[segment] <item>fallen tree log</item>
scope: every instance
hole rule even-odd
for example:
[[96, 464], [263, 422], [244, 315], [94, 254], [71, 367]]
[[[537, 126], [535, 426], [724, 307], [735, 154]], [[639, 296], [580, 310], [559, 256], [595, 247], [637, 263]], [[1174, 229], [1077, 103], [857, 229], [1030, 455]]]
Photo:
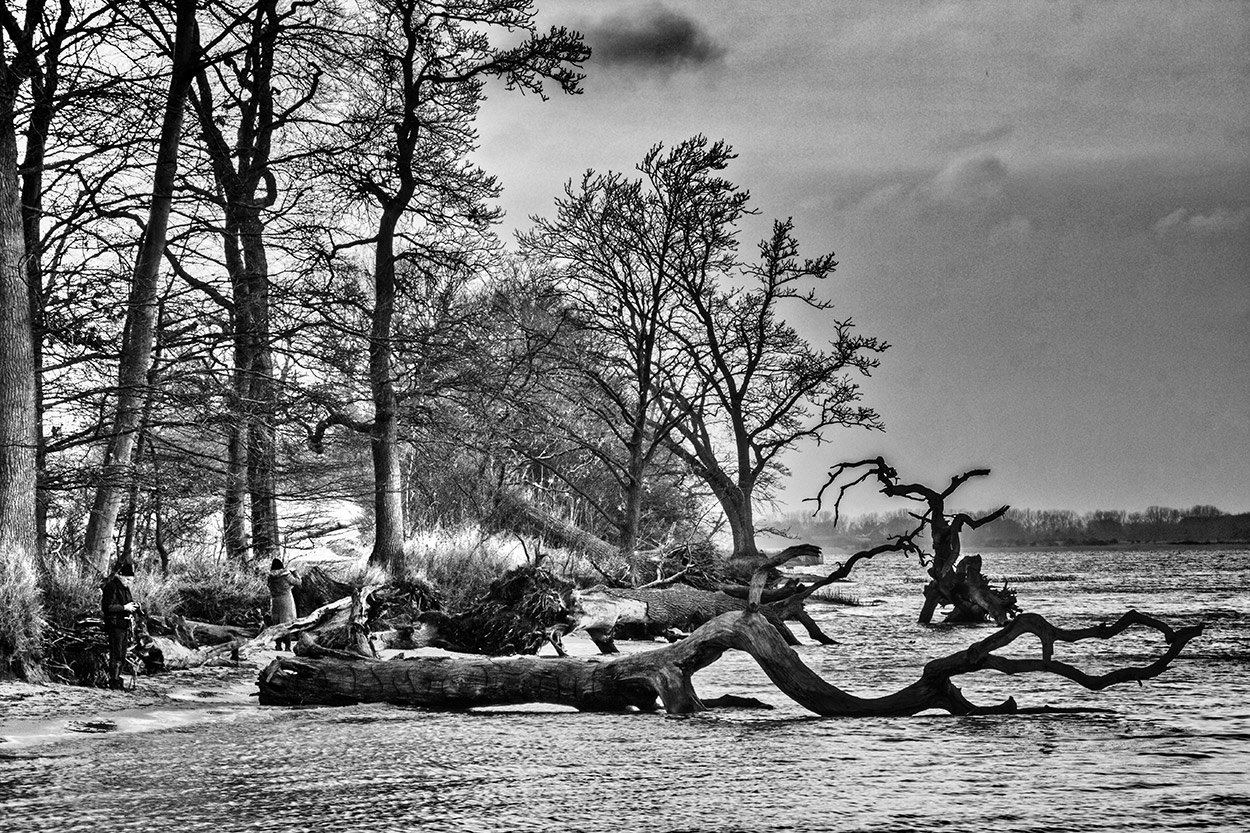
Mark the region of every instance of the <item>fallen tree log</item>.
[[526, 534], [532, 534], [566, 548], [582, 552], [592, 559], [600, 562], [621, 556], [621, 551], [616, 547], [566, 521], [554, 516], [531, 503], [514, 490], [502, 488], [496, 496], [496, 510], [492, 519], [497, 525]]
[[[706, 623], [722, 613], [745, 610], [748, 606], [745, 586], [743, 597], [679, 585], [655, 589], [595, 588], [579, 591], [573, 611], [574, 626], [569, 633], [584, 629], [603, 654], [618, 653], [614, 640], [619, 628], [631, 634], [631, 627], [641, 631], [638, 638], [650, 639], [675, 633], [687, 633]], [[825, 634], [803, 608], [803, 599], [798, 599], [783, 610], [767, 604], [761, 610], [788, 645], [800, 644], [783, 620], [789, 619], [801, 622], [812, 638], [823, 644], [833, 644], [833, 640]], [[782, 598], [788, 601], [795, 596], [792, 592]]]
[[[528, 703], [561, 704], [588, 711], [657, 710], [681, 715], [706, 709], [691, 683], [692, 674], [718, 660], [726, 650], [741, 650], [753, 656], [780, 691], [809, 710], [824, 716], [897, 716], [937, 709], [957, 715], [1020, 712], [1014, 698], [985, 708], [968, 701], [952, 681], [957, 676], [987, 669], [1009, 674], [1044, 672], [1059, 675], [1091, 690], [1159, 676], [1202, 629], [1200, 625], [1176, 630], [1149, 615], [1130, 610], [1114, 623], [1076, 629], [1060, 629], [1036, 614], [1023, 614], [997, 632], [966, 649], [928, 663], [916, 682], [882, 698], [860, 698], [831, 685], [805, 665], [783, 641], [771, 622], [756, 609], [719, 615], [686, 639], [663, 648], [606, 661], [518, 656], [503, 658], [417, 658], [386, 661], [334, 659], [278, 658], [261, 672], [258, 682], [262, 705], [339, 705], [378, 702], [445, 710]], [[1135, 626], [1151, 628], [1162, 634], [1167, 649], [1148, 666], [1127, 666], [1096, 676], [1053, 659], [1054, 643], [1111, 638]], [[993, 653], [1027, 635], [1036, 636], [1042, 646], [1040, 659], [1004, 658]]]

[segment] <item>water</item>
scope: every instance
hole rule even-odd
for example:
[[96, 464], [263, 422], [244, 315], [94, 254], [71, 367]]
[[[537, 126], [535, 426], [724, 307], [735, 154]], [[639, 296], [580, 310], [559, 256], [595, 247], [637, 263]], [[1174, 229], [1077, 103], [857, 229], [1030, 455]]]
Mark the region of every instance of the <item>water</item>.
[[[0, 831], [320, 831], [781, 831], [856, 830], [994, 831], [1250, 830], [1250, 548], [1161, 549], [988, 553], [986, 573], [1013, 577], [1023, 605], [1065, 626], [1090, 624], [1135, 607], [1179, 624], [1207, 621], [1207, 631], [1164, 677], [1090, 693], [1062, 679], [978, 674], [964, 680], [963, 690], [976, 702], [991, 703], [1013, 694], [1022, 705], [1096, 706], [1106, 712], [1036, 716], [959, 718], [931, 713], [912, 718], [824, 719], [811, 716], [781, 696], [746, 655], [731, 654], [694, 678], [701, 695], [753, 695], [778, 707], [772, 711], [729, 711], [689, 717], [581, 714], [548, 706], [445, 715], [383, 706], [294, 709], [243, 707], [231, 719], [142, 733], [98, 736], [0, 752]], [[855, 608], [813, 606], [815, 616], [840, 645], [800, 647], [801, 656], [829, 680], [857, 694], [881, 694], [913, 680], [925, 659], [950, 653], [989, 633], [989, 629], [922, 629], [914, 624], [921, 586], [916, 565], [897, 560], [862, 565], [848, 592], [878, 604]], [[1160, 643], [1147, 633], [1059, 654], [1093, 669], [1148, 662]]]

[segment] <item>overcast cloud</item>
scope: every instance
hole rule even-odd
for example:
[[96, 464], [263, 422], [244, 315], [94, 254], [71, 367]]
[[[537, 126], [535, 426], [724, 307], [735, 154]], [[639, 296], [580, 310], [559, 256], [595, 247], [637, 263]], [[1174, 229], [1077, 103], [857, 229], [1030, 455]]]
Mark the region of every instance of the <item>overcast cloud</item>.
[[[748, 4], [726, 0], [669, 0], [665, 2], [539, 0], [546, 21], [581, 25], [595, 50], [582, 96], [542, 104], [495, 95], [482, 114], [482, 163], [502, 178], [510, 224], [520, 227], [529, 213], [548, 214], [563, 182], [587, 169], [630, 171], [653, 142], [674, 143], [697, 133], [728, 140], [740, 155], [727, 174], [750, 192], [760, 214], [742, 232], [748, 246], [764, 233], [771, 218], [792, 216], [807, 254], [835, 251], [841, 265], [830, 287], [842, 314], [895, 345], [863, 391], [888, 424], [886, 434], [843, 432], [818, 452], [793, 460], [795, 505], [834, 459], [884, 452], [915, 476], [941, 479], [975, 464], [995, 471], [983, 485], [984, 502], [1081, 509], [1207, 504], [1250, 511], [1250, 151], [1250, 4], [1222, 2], [825, 3]], [[828, 322], [803, 320], [805, 332], [818, 341]], [[672, 72], [675, 67], [715, 67], [715, 72]]]

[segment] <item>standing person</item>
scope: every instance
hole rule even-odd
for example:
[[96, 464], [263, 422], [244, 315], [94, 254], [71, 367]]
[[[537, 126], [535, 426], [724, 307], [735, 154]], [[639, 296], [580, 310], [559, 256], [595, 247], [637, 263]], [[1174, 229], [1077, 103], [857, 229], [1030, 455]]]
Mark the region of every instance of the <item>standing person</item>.
[[138, 608], [132, 597], [128, 581], [134, 576], [133, 564], [123, 560], [102, 587], [102, 610], [109, 655], [108, 688], [119, 690], [124, 688], [121, 674], [129, 646], [133, 617]]
[[[268, 586], [271, 598], [270, 626], [293, 621], [296, 617], [296, 608], [292, 589], [301, 585], [301, 578], [283, 566], [283, 562], [276, 558], [271, 561], [271, 570], [268, 577]], [[277, 640], [276, 648], [280, 650], [290, 650], [291, 637], [287, 637]]]

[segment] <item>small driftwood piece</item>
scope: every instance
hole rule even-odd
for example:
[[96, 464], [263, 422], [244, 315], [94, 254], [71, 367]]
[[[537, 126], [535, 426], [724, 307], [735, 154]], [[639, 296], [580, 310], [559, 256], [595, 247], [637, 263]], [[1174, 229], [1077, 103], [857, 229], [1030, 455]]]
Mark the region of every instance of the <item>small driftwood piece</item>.
[[160, 636], [149, 636], [149, 646], [159, 650], [161, 659], [159, 668], [166, 671], [181, 670], [204, 666], [234, 666], [239, 662], [235, 643], [225, 643], [195, 648], [190, 648], [176, 640]]
[[324, 648], [350, 652], [363, 657], [377, 656], [370, 642], [367, 621], [369, 610], [369, 598], [379, 587], [369, 586], [352, 590], [352, 595], [324, 605], [306, 616], [291, 621], [270, 626], [240, 648], [241, 653], [246, 654], [258, 650], [272, 649], [278, 642], [294, 641], [303, 642], [305, 637]]

